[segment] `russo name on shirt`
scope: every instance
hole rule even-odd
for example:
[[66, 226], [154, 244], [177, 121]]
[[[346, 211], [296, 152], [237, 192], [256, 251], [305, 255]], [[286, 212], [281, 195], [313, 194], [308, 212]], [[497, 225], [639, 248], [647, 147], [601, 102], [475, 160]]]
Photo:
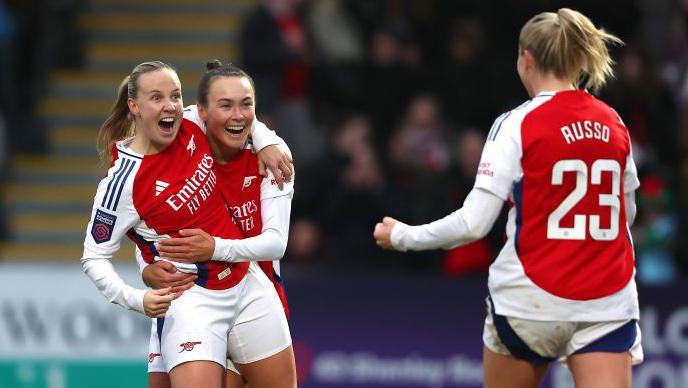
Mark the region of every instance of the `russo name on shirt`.
[[589, 120], [585, 120], [572, 123], [568, 125], [561, 127], [561, 132], [567, 144], [570, 144], [579, 140], [586, 139], [592, 139], [601, 140], [608, 143], [609, 142], [610, 130], [608, 126]]
[[214, 162], [212, 157], [208, 154], [204, 154], [196, 169], [190, 178], [185, 179], [185, 183], [178, 193], [170, 195], [166, 200], [166, 203], [171, 206], [174, 211], [177, 211], [185, 205], [193, 215], [200, 207], [201, 203], [206, 201], [213, 191], [216, 185], [217, 180], [212, 168]]

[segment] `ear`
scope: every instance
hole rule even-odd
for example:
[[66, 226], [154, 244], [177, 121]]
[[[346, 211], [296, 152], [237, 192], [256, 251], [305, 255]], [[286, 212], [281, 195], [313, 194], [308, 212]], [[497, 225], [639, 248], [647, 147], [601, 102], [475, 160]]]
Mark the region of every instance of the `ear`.
[[527, 70], [536, 66], [536, 62], [534, 57], [532, 53], [527, 49], [522, 49], [522, 53], [524, 61], [524, 65], [525, 63]]
[[198, 113], [200, 118], [202, 122], [206, 122], [207, 118], [207, 111], [206, 107], [201, 104], [197, 104]]
[[140, 111], [134, 100], [132, 98], [128, 98], [130, 99], [127, 99], [127, 103], [129, 110], [130, 111], [132, 115], [136, 117], [140, 115]]

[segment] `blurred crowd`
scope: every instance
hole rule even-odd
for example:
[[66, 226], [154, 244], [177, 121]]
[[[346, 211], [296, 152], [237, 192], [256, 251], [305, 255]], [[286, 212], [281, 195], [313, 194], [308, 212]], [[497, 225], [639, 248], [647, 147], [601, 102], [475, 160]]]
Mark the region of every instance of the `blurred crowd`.
[[259, 117], [278, 130], [294, 151], [298, 175], [288, 256], [289, 261], [326, 265], [388, 267], [439, 270], [449, 276], [485, 270], [504, 242], [504, 223], [501, 219], [488, 237], [469, 246], [430, 254], [400, 256], [378, 250], [371, 237], [373, 225], [386, 214], [412, 224], [430, 222], [458, 208], [472, 187], [485, 136], [496, 116], [528, 98], [518, 79], [515, 66], [519, 28], [535, 13], [567, 6], [578, 9], [627, 43], [615, 51], [617, 77], [599, 96], [619, 111], [630, 131], [642, 183], [637, 198], [639, 212], [633, 231], [638, 261], [638, 280], [648, 285], [673, 282], [688, 268], [681, 235], [686, 225], [688, 174], [688, 109], [688, 1], [610, 1], [603, 6], [593, 1], [556, 1], [502, 2], [431, 0], [320, 0], [316, 1], [279, 0], [267, 1], [246, 18], [240, 40], [242, 64], [257, 83]]
[[[379, 250], [371, 237], [374, 224], [386, 214], [412, 224], [427, 223], [459, 208], [472, 186], [485, 137], [495, 117], [528, 99], [515, 70], [518, 30], [534, 14], [567, 6], [585, 13], [597, 24], [622, 38], [627, 44], [615, 50], [616, 77], [599, 96], [618, 111], [629, 129], [642, 184], [637, 194], [638, 216], [632, 229], [636, 248], [639, 283], [666, 284], [688, 273], [686, 231], [688, 219], [688, 0], [611, 0], [602, 4], [591, 0], [571, 1], [538, 0], [510, 2], [475, 0], [267, 0], [246, 15], [239, 37], [240, 63], [255, 79], [258, 117], [280, 133], [292, 149], [298, 174], [287, 257], [290, 265], [395, 268], [436, 271], [452, 276], [474, 271], [485, 271], [503, 243], [505, 214], [487, 238], [454, 250], [402, 255]], [[2, 114], [9, 123], [19, 107], [12, 105], [18, 89], [3, 83]], [[0, 8], [0, 45], [12, 44], [13, 24], [6, 21], [7, 9]], [[4, 54], [0, 60], [3, 74], [13, 66]], [[68, 6], [79, 2], [51, 1]]]

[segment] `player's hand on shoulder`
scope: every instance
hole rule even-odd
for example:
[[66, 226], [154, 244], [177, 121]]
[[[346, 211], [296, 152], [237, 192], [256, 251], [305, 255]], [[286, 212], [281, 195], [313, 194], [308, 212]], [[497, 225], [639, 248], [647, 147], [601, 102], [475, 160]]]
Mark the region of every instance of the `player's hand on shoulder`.
[[144, 299], [143, 303], [144, 307], [144, 311], [147, 316], [154, 318], [164, 317], [171, 304], [174, 299], [178, 298], [180, 294], [172, 292], [170, 287], [167, 288], [147, 291], [144, 295]]
[[291, 155], [287, 150], [282, 150], [276, 145], [271, 145], [264, 148], [257, 154], [259, 171], [260, 175], [264, 177], [267, 176], [267, 170], [271, 171], [280, 190], [283, 189], [283, 183], [291, 181], [294, 167]]
[[391, 236], [392, 230], [394, 226], [398, 221], [391, 217], [384, 217], [382, 221], [376, 224], [373, 235], [376, 241], [377, 245], [385, 249], [394, 249], [391, 240]]
[[157, 242], [157, 248], [160, 256], [173, 261], [188, 263], [195, 263], [207, 261], [211, 259], [215, 248], [215, 239], [207, 233], [200, 229], [184, 229], [179, 231], [181, 237], [165, 239], [162, 239]]

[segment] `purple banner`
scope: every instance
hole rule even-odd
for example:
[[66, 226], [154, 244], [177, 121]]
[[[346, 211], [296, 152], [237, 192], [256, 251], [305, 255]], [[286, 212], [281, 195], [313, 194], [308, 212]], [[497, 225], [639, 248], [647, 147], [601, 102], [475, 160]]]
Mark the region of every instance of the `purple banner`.
[[[477, 277], [454, 279], [427, 276], [395, 275], [382, 272], [374, 274], [310, 273], [305, 277], [288, 275], [287, 291], [292, 313], [290, 324], [295, 346], [300, 387], [409, 387], [482, 387], [482, 331], [485, 315], [486, 279]], [[646, 362], [634, 369], [634, 388], [652, 387], [675, 388], [688, 387], [688, 308], [685, 295], [688, 284], [680, 284], [672, 287], [641, 289], [641, 323]], [[556, 388], [573, 387], [569, 372], [559, 365], [552, 367], [541, 386]]]

